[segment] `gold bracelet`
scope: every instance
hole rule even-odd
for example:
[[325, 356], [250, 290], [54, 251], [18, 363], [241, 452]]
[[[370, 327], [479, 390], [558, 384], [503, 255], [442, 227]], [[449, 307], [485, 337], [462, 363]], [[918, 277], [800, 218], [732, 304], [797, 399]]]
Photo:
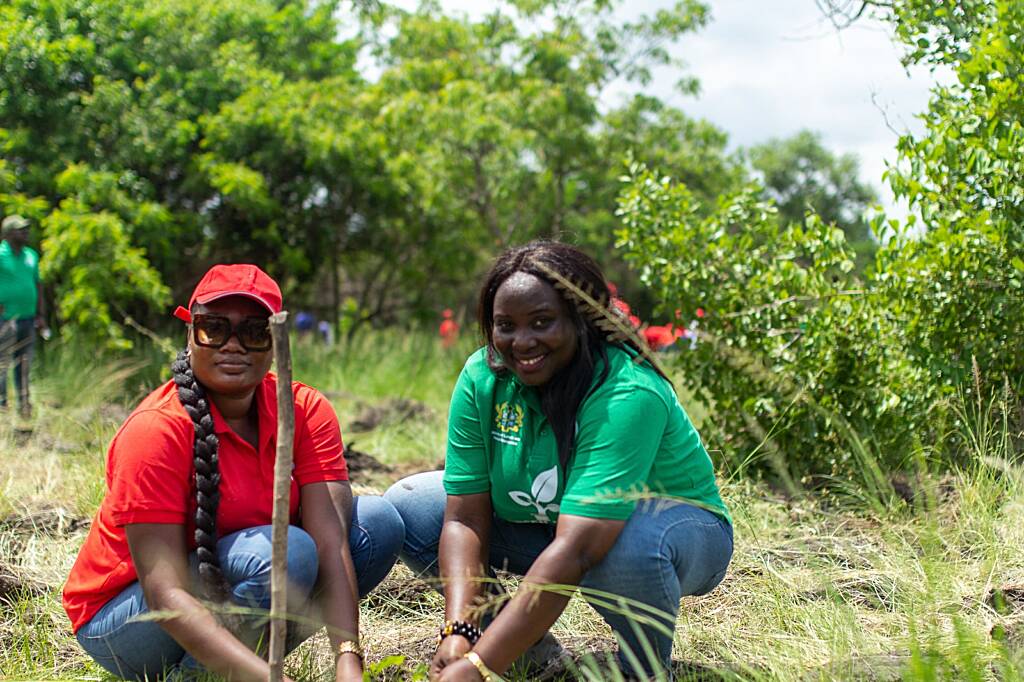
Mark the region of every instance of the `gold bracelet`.
[[344, 654], [354, 654], [359, 657], [361, 662], [364, 658], [364, 651], [357, 641], [346, 640], [341, 642], [336, 649], [336, 658], [340, 658]]
[[463, 657], [471, 662], [478, 671], [482, 678], [483, 682], [506, 682], [503, 678], [489, 669], [479, 655], [473, 651], [469, 651]]

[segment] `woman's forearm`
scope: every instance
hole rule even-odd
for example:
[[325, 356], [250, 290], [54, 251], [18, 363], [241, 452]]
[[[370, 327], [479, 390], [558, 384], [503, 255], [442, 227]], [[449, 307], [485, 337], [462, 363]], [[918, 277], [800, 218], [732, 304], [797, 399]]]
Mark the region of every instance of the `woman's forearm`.
[[585, 573], [586, 565], [578, 551], [557, 539], [537, 557], [511, 601], [487, 629], [474, 649], [492, 670], [501, 674], [524, 652], [542, 637], [563, 612], [573, 593], [548, 586], [577, 585]]
[[447, 619], [478, 622], [479, 618], [473, 613], [478, 597], [483, 591], [482, 583], [485, 578], [485, 550], [487, 546], [487, 537], [481, 537], [481, 531], [458, 521], [446, 521], [442, 530], [439, 547], [439, 567], [445, 598], [445, 614]]
[[[357, 578], [348, 543], [343, 542], [334, 547], [327, 548], [321, 553], [319, 565], [321, 590], [320, 597], [323, 608], [323, 617], [333, 652], [337, 652], [340, 644], [346, 641], [353, 641], [359, 644], [359, 599]], [[336, 679], [356, 679], [362, 676], [362, 658], [353, 654], [348, 653], [337, 656]]]
[[269, 665], [251, 651], [215, 618], [213, 613], [191, 593], [187, 587], [190, 581], [184, 527], [170, 524], [129, 524], [125, 528], [129, 548], [147, 604], [151, 612], [166, 614], [159, 622], [166, 632], [200, 663], [209, 670], [229, 680], [266, 680], [269, 673]]
[[256, 682], [266, 680], [269, 673], [269, 666], [264, 660], [251, 651], [229, 631], [220, 624], [209, 610], [184, 588], [172, 587], [150, 600], [154, 611], [164, 611], [175, 615], [159, 623], [182, 647], [207, 669], [229, 680]]
[[319, 568], [321, 579], [321, 597], [324, 608], [324, 618], [329, 638], [334, 649], [344, 640], [358, 641], [359, 635], [358, 585], [354, 566], [348, 543], [340, 543], [324, 552], [320, 556]]

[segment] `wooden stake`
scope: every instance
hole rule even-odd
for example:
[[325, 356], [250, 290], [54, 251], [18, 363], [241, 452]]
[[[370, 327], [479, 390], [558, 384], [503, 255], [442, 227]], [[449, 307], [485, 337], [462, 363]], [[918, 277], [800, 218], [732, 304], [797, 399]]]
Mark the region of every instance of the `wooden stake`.
[[280, 682], [283, 678], [283, 662], [286, 631], [287, 545], [294, 433], [294, 402], [291, 384], [291, 360], [287, 322], [288, 313], [283, 311], [270, 316], [270, 327], [273, 340], [273, 350], [277, 373], [277, 391], [278, 423], [274, 477], [274, 494], [272, 518], [272, 559], [270, 632], [269, 647], [270, 682]]

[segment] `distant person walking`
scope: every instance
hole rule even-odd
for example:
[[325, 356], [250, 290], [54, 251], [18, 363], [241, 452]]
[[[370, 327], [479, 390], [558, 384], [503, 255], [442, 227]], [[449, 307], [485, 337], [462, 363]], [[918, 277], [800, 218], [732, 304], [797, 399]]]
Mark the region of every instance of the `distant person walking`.
[[29, 221], [20, 215], [11, 215], [3, 219], [1, 230], [3, 240], [0, 244], [0, 409], [7, 408], [7, 378], [10, 365], [14, 363], [14, 377], [21, 415], [26, 418], [32, 416], [29, 390], [29, 367], [31, 362], [36, 329], [45, 330], [43, 302], [38, 272], [39, 254], [27, 245]]
[[331, 347], [334, 345], [334, 327], [326, 320], [320, 320], [317, 325], [317, 330], [321, 340], [326, 346]]
[[445, 308], [442, 314], [443, 319], [439, 327], [439, 334], [444, 348], [451, 348], [457, 341], [460, 329], [459, 325], [453, 318], [453, 311], [449, 308]]

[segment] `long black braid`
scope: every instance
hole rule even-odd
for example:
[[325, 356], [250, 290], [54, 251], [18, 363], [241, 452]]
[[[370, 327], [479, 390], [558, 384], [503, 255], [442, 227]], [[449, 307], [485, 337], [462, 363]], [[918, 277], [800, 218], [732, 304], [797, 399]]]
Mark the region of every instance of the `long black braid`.
[[218, 439], [214, 431], [213, 419], [204, 389], [195, 378], [190, 363], [188, 350], [180, 352], [172, 364], [171, 368], [179, 399], [194, 424], [194, 462], [197, 506], [195, 518], [195, 539], [197, 543], [198, 568], [201, 588], [206, 598], [215, 602], [227, 602], [230, 589], [223, 575], [216, 551], [217, 538], [216, 523], [219, 494]]

